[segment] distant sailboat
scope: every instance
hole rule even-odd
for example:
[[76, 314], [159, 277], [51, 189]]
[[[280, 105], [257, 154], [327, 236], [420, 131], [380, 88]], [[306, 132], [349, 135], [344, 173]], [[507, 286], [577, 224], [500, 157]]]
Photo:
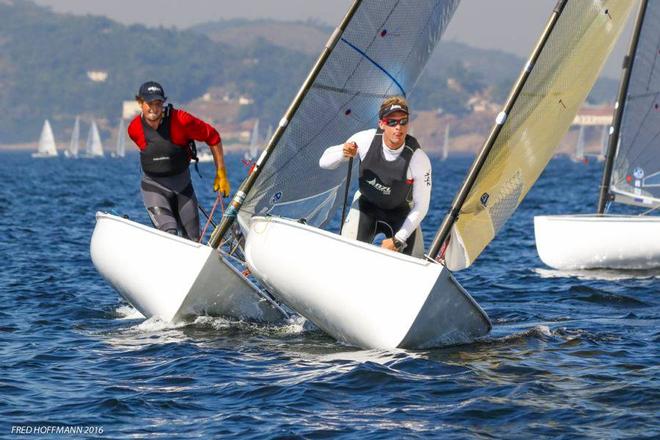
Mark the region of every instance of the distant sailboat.
[[268, 142], [269, 142], [273, 134], [273, 126], [269, 124], [268, 129], [265, 137], [265, 141]]
[[58, 155], [53, 133], [51, 126], [48, 120], [45, 120], [40, 137], [38, 145], [38, 151], [32, 154], [32, 158], [38, 158], [57, 157]]
[[[658, 30], [660, 26], [660, 2], [642, 0], [627, 57], [623, 69], [612, 127], [609, 133], [608, 147], [600, 189], [600, 195], [596, 214], [582, 214], [536, 216], [534, 220], [536, 245], [539, 256], [546, 265], [558, 270], [607, 269], [623, 269], [642, 270], [660, 268], [660, 216], [656, 214], [660, 208], [660, 157], [657, 140], [660, 136], [660, 102], [660, 76], [658, 72]], [[625, 215], [605, 214], [610, 203], [635, 206], [645, 209], [638, 215]]]
[[103, 147], [101, 142], [100, 135], [96, 123], [93, 119], [92, 121], [88, 135], [85, 152], [85, 157], [89, 158], [100, 157], [104, 157]]
[[575, 162], [585, 162], [585, 125], [580, 125], [577, 142], [575, 154], [573, 158]]
[[70, 158], [77, 158], [79, 150], [80, 125], [80, 121], [79, 117], [76, 117], [69, 146], [64, 152], [65, 157]]
[[606, 125], [602, 127], [601, 136], [601, 150], [597, 157], [597, 161], [601, 162], [605, 159], [607, 150], [609, 134], [609, 127], [610, 126]]
[[197, 152], [197, 156], [198, 160], [200, 163], [205, 162], [214, 162], [214, 158], [212, 153], [208, 147], [204, 147], [203, 149], [198, 149]]
[[449, 144], [450, 130], [450, 126], [448, 123], [445, 127], [444, 140], [441, 159], [444, 161], [448, 158], [450, 145]]
[[120, 119], [120, 122], [118, 130], [117, 141], [115, 152], [111, 152], [111, 157], [116, 158], [121, 158], [125, 157], [126, 132], [124, 121], [123, 119]]
[[258, 155], [261, 141], [259, 137], [259, 119], [257, 119], [252, 132], [248, 149], [244, 154], [244, 160], [251, 161], [256, 159]]

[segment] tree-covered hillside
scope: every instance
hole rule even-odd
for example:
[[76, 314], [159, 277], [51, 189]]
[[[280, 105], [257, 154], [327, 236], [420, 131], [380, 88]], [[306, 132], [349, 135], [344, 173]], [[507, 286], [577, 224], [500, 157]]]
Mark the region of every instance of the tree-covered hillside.
[[[141, 82], [152, 79], [162, 82], [172, 102], [184, 103], [199, 97], [212, 88], [221, 88], [226, 94], [249, 97], [255, 103], [242, 107], [240, 118], [258, 117], [270, 125], [278, 121], [303, 80], [332, 29], [328, 26], [313, 22], [290, 22], [233, 20], [206, 24], [187, 30], [122, 25], [103, 17], [56, 14], [25, 0], [0, 0], [0, 105], [6, 112], [0, 120], [0, 144], [35, 141], [45, 117], [51, 119], [55, 126], [70, 127], [76, 114], [115, 121], [121, 115], [121, 102], [132, 99]], [[460, 115], [470, 111], [468, 100], [479, 95], [500, 103], [504, 99], [524, 62], [521, 58], [501, 52], [475, 49], [459, 43], [441, 42], [410, 97], [412, 105], [418, 110], [441, 109], [445, 112]], [[612, 100], [617, 82], [610, 80], [596, 89], [600, 93], [591, 97], [593, 101]], [[103, 81], [94, 76], [91, 71], [107, 75]]]
[[[197, 32], [139, 26], [124, 26], [103, 17], [60, 15], [26, 1], [16, 0], [0, 0], [0, 11], [3, 23], [0, 29], [0, 106], [7, 110], [0, 122], [0, 143], [17, 142], [34, 139], [45, 117], [63, 121], [72, 121], [76, 114], [86, 114], [115, 120], [121, 114], [121, 102], [133, 98], [141, 82], [150, 79], [161, 80], [170, 98], [177, 102], [185, 102], [200, 96], [209, 88], [215, 86], [233, 87], [236, 93], [255, 94], [254, 99], [263, 105], [264, 110], [273, 112], [279, 102], [279, 113], [296, 90], [290, 79], [303, 77], [314, 58], [260, 40], [249, 48], [237, 48], [213, 41]], [[89, 78], [88, 72], [107, 72], [106, 81], [94, 81]]]

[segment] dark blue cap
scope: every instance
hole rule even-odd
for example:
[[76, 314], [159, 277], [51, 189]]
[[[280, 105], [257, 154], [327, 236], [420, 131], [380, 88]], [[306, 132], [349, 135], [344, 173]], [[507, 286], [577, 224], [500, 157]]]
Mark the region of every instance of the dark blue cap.
[[167, 98], [164, 93], [163, 87], [159, 83], [152, 81], [144, 82], [140, 87], [137, 97], [147, 102], [151, 102], [157, 100], [166, 101]]

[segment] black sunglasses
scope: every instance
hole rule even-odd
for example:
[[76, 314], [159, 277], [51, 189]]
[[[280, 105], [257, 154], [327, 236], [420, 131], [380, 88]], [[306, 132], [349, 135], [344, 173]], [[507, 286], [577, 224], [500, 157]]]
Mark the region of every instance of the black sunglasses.
[[395, 127], [398, 125], [405, 126], [408, 124], [409, 120], [408, 118], [402, 118], [400, 119], [383, 119], [383, 121], [387, 126], [391, 127]]

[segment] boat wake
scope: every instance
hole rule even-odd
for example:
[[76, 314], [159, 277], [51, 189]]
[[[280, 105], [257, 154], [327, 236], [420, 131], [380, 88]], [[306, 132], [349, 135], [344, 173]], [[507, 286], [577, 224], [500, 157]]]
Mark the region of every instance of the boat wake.
[[630, 270], [622, 271], [601, 269], [583, 270], [558, 270], [543, 268], [537, 268], [533, 271], [542, 278], [548, 279], [555, 278], [577, 278], [581, 280], [593, 280], [616, 281], [632, 279], [649, 279], [660, 278], [660, 269], [642, 270]]
[[120, 305], [114, 312], [117, 320], [143, 320], [142, 322], [130, 327], [130, 331], [136, 331], [140, 333], [155, 333], [168, 330], [184, 328], [222, 330], [240, 330], [259, 333], [266, 333], [278, 336], [287, 336], [300, 335], [305, 333], [318, 332], [319, 330], [314, 324], [301, 316], [293, 314], [285, 321], [275, 324], [269, 324], [212, 316], [198, 316], [193, 319], [174, 322], [167, 322], [155, 317], [147, 319], [136, 309], [129, 305]]
[[115, 311], [117, 318], [121, 320], [125, 320], [144, 319], [145, 317], [138, 310], [133, 307], [129, 305], [123, 305], [118, 307]]

